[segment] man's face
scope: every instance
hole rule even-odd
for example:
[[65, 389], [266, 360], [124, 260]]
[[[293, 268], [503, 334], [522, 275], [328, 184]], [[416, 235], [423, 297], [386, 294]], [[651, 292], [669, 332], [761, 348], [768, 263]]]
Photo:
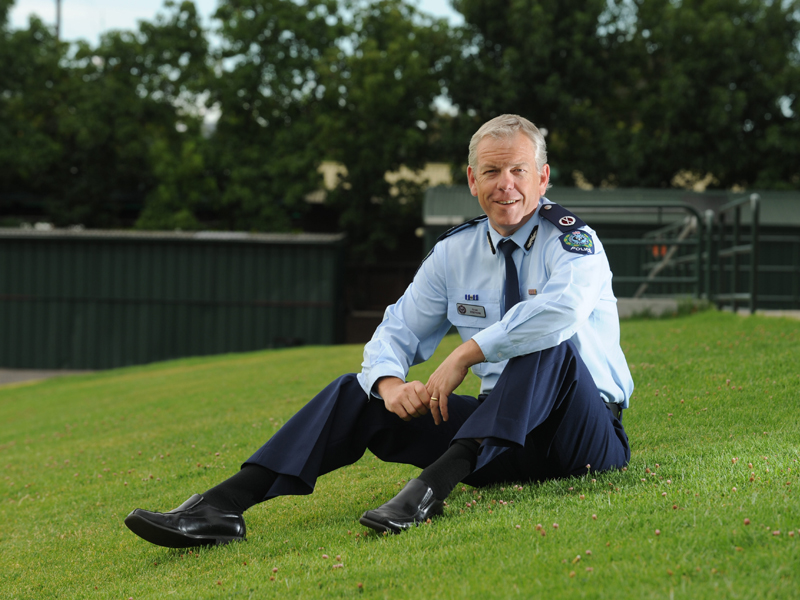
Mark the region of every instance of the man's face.
[[547, 188], [549, 177], [549, 165], [544, 165], [541, 174], [537, 172], [533, 142], [521, 132], [507, 139], [497, 139], [487, 136], [477, 145], [477, 164], [474, 169], [470, 166], [467, 171], [470, 190], [473, 196], [477, 196], [481, 207], [487, 216], [491, 225], [497, 232], [506, 237], [512, 234], [530, 219], [539, 204], [539, 200]]

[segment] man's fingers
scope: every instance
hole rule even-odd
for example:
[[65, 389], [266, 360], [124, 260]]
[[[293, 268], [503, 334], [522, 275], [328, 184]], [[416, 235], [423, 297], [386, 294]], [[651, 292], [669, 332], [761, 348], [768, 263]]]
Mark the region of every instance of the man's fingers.
[[403, 402], [403, 407], [410, 416], [416, 418], [427, 414], [428, 408], [418, 396], [407, 396]]
[[427, 414], [429, 409], [430, 396], [424, 385], [418, 381], [414, 381], [395, 386], [391, 390], [386, 392], [384, 400], [387, 410], [397, 415], [402, 419], [407, 421]]
[[415, 418], [421, 416], [417, 407], [414, 405], [410, 399], [406, 399], [403, 406], [407, 414], [411, 417]]
[[439, 425], [441, 421], [441, 415], [439, 406], [439, 402], [437, 398], [432, 397], [430, 403], [430, 407], [432, 416], [435, 424]]
[[419, 381], [415, 381], [413, 391], [417, 399], [423, 408], [422, 414], [426, 414], [429, 408], [431, 396], [426, 386]]
[[439, 391], [433, 391], [431, 394], [431, 398], [430, 405], [435, 424], [438, 425], [442, 422], [448, 420], [447, 405], [447, 396]]
[[425, 386], [420, 381], [415, 381], [412, 388], [409, 392], [409, 399], [413, 406], [416, 414], [413, 416], [422, 416], [428, 413], [430, 404], [430, 395]]
[[446, 395], [442, 395], [439, 399], [439, 410], [441, 414], [443, 421], [448, 421], [449, 417], [448, 406], [448, 398]]

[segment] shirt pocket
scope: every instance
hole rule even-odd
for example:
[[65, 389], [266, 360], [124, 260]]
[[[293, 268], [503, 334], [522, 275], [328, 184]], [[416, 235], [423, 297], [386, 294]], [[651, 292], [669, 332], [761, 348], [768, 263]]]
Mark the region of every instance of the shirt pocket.
[[500, 293], [496, 290], [450, 289], [448, 295], [447, 318], [458, 330], [463, 341], [467, 341], [480, 331], [500, 320]]

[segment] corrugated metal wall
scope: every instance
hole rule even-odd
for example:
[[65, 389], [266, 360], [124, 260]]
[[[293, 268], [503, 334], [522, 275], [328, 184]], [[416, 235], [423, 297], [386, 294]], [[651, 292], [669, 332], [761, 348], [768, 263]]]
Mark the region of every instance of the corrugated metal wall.
[[343, 317], [341, 303], [342, 235], [279, 235], [34, 231], [0, 229], [0, 366], [10, 368], [77, 369], [102, 369], [180, 357], [244, 351], [300, 344], [328, 344], [341, 342]]

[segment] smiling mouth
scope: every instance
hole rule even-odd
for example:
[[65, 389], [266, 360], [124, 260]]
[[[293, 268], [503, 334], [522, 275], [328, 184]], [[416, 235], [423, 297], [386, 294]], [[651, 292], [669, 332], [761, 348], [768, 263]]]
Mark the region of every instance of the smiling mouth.
[[506, 201], [497, 201], [496, 203], [501, 205], [504, 206], [510, 205], [515, 203], [519, 201], [517, 200], [508, 200]]

